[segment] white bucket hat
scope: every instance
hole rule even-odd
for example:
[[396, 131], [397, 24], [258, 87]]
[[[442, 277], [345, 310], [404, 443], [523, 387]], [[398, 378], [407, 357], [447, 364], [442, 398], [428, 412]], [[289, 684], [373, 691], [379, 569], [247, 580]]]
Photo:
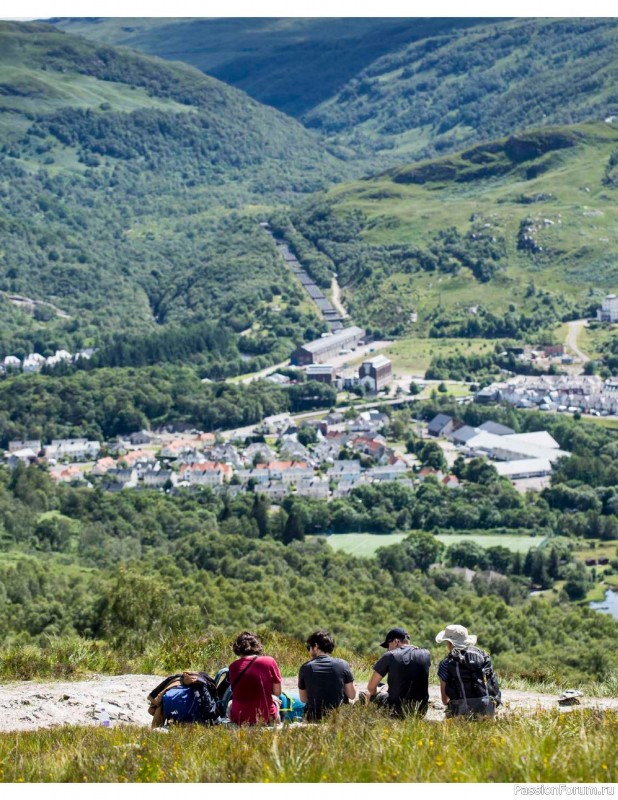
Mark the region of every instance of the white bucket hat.
[[476, 644], [478, 636], [469, 634], [467, 629], [463, 626], [459, 625], [448, 625], [444, 630], [440, 631], [436, 637], [436, 642], [441, 643], [444, 641], [448, 641], [452, 643], [455, 648]]

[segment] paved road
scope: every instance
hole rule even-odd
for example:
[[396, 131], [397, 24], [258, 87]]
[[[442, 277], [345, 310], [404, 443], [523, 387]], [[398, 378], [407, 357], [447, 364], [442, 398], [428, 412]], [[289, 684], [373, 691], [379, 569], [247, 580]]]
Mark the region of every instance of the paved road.
[[584, 319], [577, 320], [568, 322], [568, 335], [566, 341], [566, 345], [581, 361], [584, 364], [592, 359], [577, 347], [577, 341], [580, 331], [587, 326], [587, 320]]

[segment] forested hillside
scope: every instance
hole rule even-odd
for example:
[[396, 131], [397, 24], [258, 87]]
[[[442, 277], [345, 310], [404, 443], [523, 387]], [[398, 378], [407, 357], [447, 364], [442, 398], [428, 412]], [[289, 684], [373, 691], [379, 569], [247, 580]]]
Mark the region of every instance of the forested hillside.
[[476, 19], [472, 18], [346, 19], [68, 19], [54, 20], [58, 27], [104, 42], [121, 43], [149, 53], [189, 63], [300, 119], [303, 123], [328, 135], [329, 141], [364, 157], [369, 165], [387, 165], [456, 150], [468, 144], [502, 136], [524, 128], [602, 119], [618, 112], [618, 96], [616, 92], [618, 23], [613, 19]]
[[533, 130], [472, 147], [452, 155], [394, 168], [374, 178], [339, 186], [290, 212], [273, 215], [273, 224], [287, 238], [311, 274], [324, 285], [336, 270], [352, 315], [378, 335], [416, 334], [433, 336], [538, 338], [541, 332], [548, 336], [559, 321], [594, 314], [605, 291], [615, 290], [618, 283], [618, 195], [617, 190], [618, 126], [602, 123]]
[[482, 20], [470, 18], [247, 18], [56, 18], [50, 21], [62, 30], [89, 38], [100, 43], [118, 44], [175, 61], [183, 61], [248, 93], [252, 97], [297, 118], [329, 98], [376, 58], [414, 41], [480, 24]]
[[85, 41], [40, 24], [1, 23], [0, 28], [0, 128], [2, 135], [0, 162], [2, 253], [0, 264], [0, 290], [56, 304], [69, 318], [39, 312], [35, 320], [3, 300], [4, 331], [1, 355], [100, 344], [106, 333], [121, 330], [125, 336], [177, 330], [179, 324], [219, 325], [231, 338], [232, 357], [238, 358], [237, 333], [257, 323], [251, 354], [282, 358], [295, 341], [322, 330], [312, 308], [301, 308], [301, 287], [286, 281], [283, 265], [258, 225], [263, 207], [327, 185], [350, 171], [343, 162], [328, 154], [314, 134], [306, 132], [298, 123], [192, 68]]
[[[250, 493], [235, 499], [217, 497], [207, 490], [170, 495], [149, 491], [127, 491], [111, 494], [92, 489], [53, 485], [46, 473], [37, 467], [0, 470], [0, 501], [3, 517], [0, 568], [0, 674], [25, 678], [40, 674], [64, 675], [86, 670], [176, 670], [179, 661], [216, 668], [215, 658], [230, 658], [221, 646], [234, 630], [249, 628], [288, 634], [301, 641], [315, 627], [329, 627], [343, 646], [369, 656], [390, 624], [406, 622], [416, 643], [435, 649], [434, 638], [441, 626], [455, 619], [469, 626], [492, 653], [502, 675], [562, 686], [573, 680], [586, 685], [606, 681], [603, 691], [612, 690], [612, 649], [618, 623], [610, 617], [584, 608], [576, 612], [568, 602], [526, 598], [527, 578], [516, 575], [491, 584], [480, 579], [469, 585], [446, 570], [427, 571], [440, 547], [430, 534], [415, 534], [404, 545], [383, 550], [380, 561], [357, 559], [331, 550], [324, 541], [303, 541], [304, 533], [321, 532], [323, 503], [290, 497], [275, 514], [268, 514], [263, 499]], [[396, 496], [380, 493], [383, 513]], [[362, 508], [364, 498], [360, 492], [349, 504]], [[486, 484], [477, 486], [477, 493], [491, 494]], [[412, 509], [417, 500], [410, 496], [406, 501]]]
[[333, 142], [384, 155], [392, 160], [415, 159], [452, 151], [464, 145], [506, 135], [531, 126], [604, 119], [618, 112], [618, 96], [616, 92], [618, 23], [615, 19], [544, 19], [501, 21], [424, 39], [383, 56], [356, 76], [340, 92], [304, 117], [305, 123], [328, 134]]

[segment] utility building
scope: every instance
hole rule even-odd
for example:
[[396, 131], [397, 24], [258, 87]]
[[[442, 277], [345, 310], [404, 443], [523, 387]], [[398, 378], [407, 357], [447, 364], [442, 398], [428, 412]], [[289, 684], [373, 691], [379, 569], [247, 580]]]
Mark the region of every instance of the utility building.
[[315, 365], [311, 365], [307, 367], [306, 372], [307, 380], [323, 382], [329, 384], [329, 385], [333, 383], [335, 378], [335, 371], [333, 366], [325, 364], [317, 364]]
[[339, 355], [341, 350], [348, 350], [355, 349], [357, 345], [365, 336], [365, 331], [356, 325], [343, 329], [332, 335], [299, 346], [293, 353], [291, 357], [292, 363], [300, 366], [325, 363], [335, 356]]
[[382, 355], [363, 361], [359, 371], [359, 382], [366, 382], [371, 383], [372, 391], [376, 393], [389, 384], [392, 380], [392, 364], [390, 360]]

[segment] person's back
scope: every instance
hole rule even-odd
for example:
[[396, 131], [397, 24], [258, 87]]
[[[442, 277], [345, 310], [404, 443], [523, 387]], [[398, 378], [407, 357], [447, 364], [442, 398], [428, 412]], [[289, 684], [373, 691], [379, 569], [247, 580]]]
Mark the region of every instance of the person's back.
[[242, 632], [234, 643], [233, 650], [240, 657], [229, 665], [229, 678], [232, 691], [232, 698], [229, 714], [230, 720], [237, 724], [256, 724], [260, 722], [272, 722], [278, 718], [278, 708], [272, 696], [281, 694], [281, 674], [274, 658], [262, 655], [262, 644], [256, 636], [248, 632]]
[[450, 652], [439, 664], [438, 673], [441, 683], [442, 700], [447, 706], [447, 716], [494, 716], [496, 706], [501, 704], [501, 694], [489, 655], [476, 646], [476, 636], [470, 635], [465, 627], [457, 625], [449, 625], [437, 635], [436, 642], [447, 642]]
[[300, 698], [305, 704], [305, 719], [312, 721], [319, 721], [325, 712], [341, 705], [349, 699], [353, 699], [356, 693], [353, 682], [353, 677], [349, 664], [345, 661], [331, 655], [335, 645], [331, 636], [325, 631], [317, 631], [307, 639], [307, 647], [312, 658], [300, 667], [298, 683]]
[[420, 713], [424, 713], [428, 707], [429, 697], [429, 679], [430, 657], [429, 651], [412, 645], [403, 645], [384, 654], [374, 666], [374, 670], [382, 675], [388, 675], [388, 703], [397, 712], [412, 709]]
[[[391, 712], [397, 715], [407, 713], [426, 714], [429, 698], [428, 688], [431, 659], [429, 651], [410, 644], [409, 634], [404, 628], [396, 627], [389, 630], [381, 646], [388, 651], [373, 665], [374, 672], [367, 685], [367, 698], [389, 708]], [[378, 688], [385, 676], [388, 676], [388, 692], [378, 692]]]

